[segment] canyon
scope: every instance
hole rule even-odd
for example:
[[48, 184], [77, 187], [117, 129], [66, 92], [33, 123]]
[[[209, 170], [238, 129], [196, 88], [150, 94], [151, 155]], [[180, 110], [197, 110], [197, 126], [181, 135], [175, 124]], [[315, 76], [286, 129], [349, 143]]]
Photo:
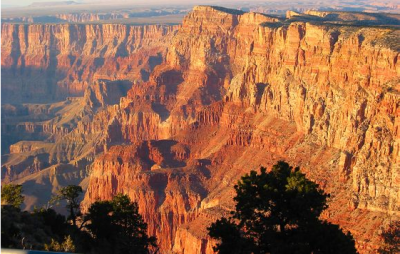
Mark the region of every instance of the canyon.
[[152, 68], [161, 62], [161, 55], [164, 49], [163, 40], [177, 27], [161, 25], [135, 26], [120, 24], [96, 24], [90, 25], [68, 24], [41, 24], [30, 25], [2, 23], [2, 54], [2, 71], [3, 89], [5, 104], [10, 98], [13, 103], [17, 101], [27, 103], [58, 101], [67, 97], [82, 96], [89, 83], [99, 79], [118, 80], [146, 80]]
[[[261, 166], [269, 168], [281, 159], [296, 165], [330, 195], [329, 207], [321, 216], [353, 234], [359, 253], [375, 253], [380, 244], [379, 233], [390, 221], [399, 220], [400, 152], [400, 78], [399, 15], [346, 14], [311, 11], [306, 13], [289, 12], [285, 18], [212, 6], [196, 6], [183, 20], [181, 25], [71, 24], [2, 24], [2, 181], [23, 184], [26, 196], [25, 209], [32, 209], [34, 205], [43, 205], [58, 188], [70, 184], [80, 184], [85, 190], [83, 212], [93, 201], [110, 199], [118, 193], [126, 193], [139, 204], [139, 210], [148, 224], [149, 234], [157, 236], [161, 253], [213, 253], [214, 241], [208, 237], [206, 228], [214, 221], [233, 209], [234, 186], [242, 175]], [[391, 22], [384, 26], [379, 22]]]

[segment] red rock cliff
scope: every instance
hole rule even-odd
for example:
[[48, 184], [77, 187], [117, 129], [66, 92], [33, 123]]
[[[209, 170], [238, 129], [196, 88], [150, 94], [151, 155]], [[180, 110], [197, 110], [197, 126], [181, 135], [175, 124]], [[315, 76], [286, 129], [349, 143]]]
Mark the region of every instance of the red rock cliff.
[[[283, 21], [261, 14], [247, 13], [216, 7], [199, 6], [186, 16], [180, 29], [168, 39], [165, 61], [149, 66], [142, 72], [139, 62], [131, 73], [119, 62], [136, 56], [135, 46], [136, 40], [128, 39], [128, 26], [113, 25], [101, 26], [83, 26], [89, 45], [69, 44], [93, 55], [78, 76], [68, 76], [73, 80], [92, 75], [100, 79], [137, 79], [132, 73], [142, 73], [141, 82], [135, 82], [125, 97], [111, 96], [107, 91], [115, 91], [111, 83], [97, 82], [87, 89], [83, 104], [90, 107], [101, 106], [101, 110], [92, 109], [90, 117], [80, 116], [66, 137], [55, 143], [51, 159], [66, 162], [75, 162], [82, 157], [91, 162], [88, 186], [83, 205], [86, 209], [96, 199], [109, 199], [118, 192], [123, 192], [139, 203], [140, 211], [149, 225], [149, 233], [158, 236], [162, 253], [212, 253], [213, 242], [207, 237], [206, 226], [232, 209], [233, 186], [242, 174], [263, 165], [268, 167], [283, 159], [298, 166], [331, 194], [330, 207], [322, 216], [352, 232], [361, 253], [373, 253], [379, 245], [378, 233], [380, 228], [391, 220], [399, 218], [399, 97], [399, 52], [391, 40], [398, 38], [398, 32], [385, 28], [338, 26], [315, 22], [297, 21]], [[8, 42], [2, 42], [6, 52], [1, 62], [17, 70], [21, 64], [13, 59], [20, 59], [20, 53]], [[40, 57], [27, 59], [39, 66], [52, 66], [44, 46]], [[35, 148], [44, 144], [20, 143], [12, 146], [13, 155]], [[13, 36], [26, 26], [11, 26], [2, 32]], [[113, 63], [94, 68], [97, 57]], [[120, 52], [118, 46], [121, 38], [125, 38]], [[151, 58], [147, 57], [142, 64], [151, 64]], [[58, 45], [67, 45], [69, 40], [63, 40]], [[23, 128], [30, 130], [35, 126], [28, 125]], [[12, 175], [12, 166], [5, 169]], [[46, 40], [39, 36], [35, 41]]]
[[[332, 197], [329, 209], [323, 217], [352, 232], [357, 240], [357, 248], [364, 253], [374, 252], [379, 243], [377, 237], [379, 227], [387, 223], [389, 217], [398, 218], [399, 158], [399, 52], [385, 40], [396, 33], [392, 29], [360, 27], [344, 27], [302, 22], [293, 22], [280, 25], [278, 20], [260, 14], [234, 12], [219, 8], [199, 6], [187, 15], [169, 47], [166, 62], [156, 67], [152, 73], [149, 82], [133, 86], [127, 97], [121, 99], [119, 106], [97, 116], [101, 125], [107, 125], [107, 143], [129, 142], [139, 144], [144, 140], [172, 139], [183, 147], [181, 152], [171, 155], [172, 148], [161, 146], [149, 155], [134, 155], [130, 147], [111, 148], [93, 164], [85, 205], [99, 198], [106, 199], [118, 192], [128, 193], [139, 205], [150, 227], [150, 232], [156, 234], [164, 251], [172, 249], [178, 253], [212, 253], [211, 244], [204, 229], [223, 212], [232, 208], [233, 185], [242, 174], [261, 165], [269, 166], [282, 158], [300, 166], [310, 177], [318, 182]], [[125, 162], [123, 153], [139, 160]], [[160, 184], [151, 184], [151, 178], [156, 176]], [[183, 163], [172, 163], [177, 155]], [[193, 175], [202, 177], [191, 181]]]
[[166, 39], [177, 27], [173, 26], [154, 25], [140, 26], [117, 24], [93, 24], [89, 25], [71, 24], [34, 24], [24, 25], [3, 23], [2, 28], [2, 38], [1, 43], [2, 56], [1, 60], [2, 72], [2, 91], [6, 102], [14, 102], [18, 101], [27, 102], [33, 101], [39, 102], [64, 99], [69, 96], [82, 96], [85, 89], [91, 82], [100, 79], [107, 79], [111, 80], [124, 79], [134, 81], [148, 80], [148, 74], [155, 65], [161, 63], [165, 47], [161, 45]]

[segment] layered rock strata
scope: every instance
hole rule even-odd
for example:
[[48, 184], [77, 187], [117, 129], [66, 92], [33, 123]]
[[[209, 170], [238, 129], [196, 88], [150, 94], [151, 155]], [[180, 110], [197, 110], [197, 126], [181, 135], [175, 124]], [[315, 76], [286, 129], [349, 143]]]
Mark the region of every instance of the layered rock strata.
[[[120, 190], [137, 200], [154, 234], [158, 236], [165, 251], [172, 248], [176, 253], [213, 253], [205, 229], [207, 224], [219, 217], [210, 215], [215, 207], [226, 211], [232, 208], [233, 185], [242, 174], [263, 165], [271, 165], [281, 158], [297, 165], [331, 194], [330, 208], [323, 217], [338, 224], [355, 234], [360, 252], [368, 253], [378, 246], [377, 237], [379, 227], [387, 223], [387, 217], [398, 218], [399, 212], [398, 190], [399, 146], [399, 52], [384, 40], [398, 32], [389, 29], [361, 27], [341, 27], [303, 22], [294, 22], [281, 26], [278, 20], [261, 14], [240, 12], [211, 7], [196, 7], [184, 20], [182, 25], [169, 47], [166, 62], [156, 67], [147, 83], [135, 85], [125, 98], [121, 99], [118, 111], [109, 108], [107, 115], [99, 116], [104, 123], [108, 122], [108, 143], [134, 143], [143, 140], [173, 140], [185, 148], [185, 164], [172, 166], [139, 156], [133, 156], [149, 163], [138, 170], [115, 171], [121, 166], [98, 166], [110, 163], [108, 157], [118, 156], [112, 148], [94, 163], [85, 201], [86, 205], [98, 198], [109, 198]], [[184, 189], [183, 194], [167, 190], [160, 191], [166, 196], [173, 195], [172, 199], [163, 199], [147, 210], [153, 198], [145, 200], [140, 196], [144, 188], [150, 188], [146, 193], [158, 192], [143, 175], [174, 172], [163, 185], [186, 186], [194, 166], [206, 174], [204, 178], [195, 181], [190, 186], [205, 189], [205, 194], [193, 198], [192, 190]], [[131, 188], [126, 179], [140, 177], [140, 182], [133, 181]], [[169, 161], [160, 150], [161, 162]], [[171, 217], [163, 217], [166, 207]], [[161, 225], [174, 225], [166, 230]], [[187, 200], [197, 200], [188, 206]], [[187, 177], [181, 178], [182, 170]], [[178, 211], [174, 207], [184, 207]]]
[[[165, 61], [154, 67], [146, 82], [136, 82], [121, 100], [109, 98], [115, 105], [107, 105], [108, 98], [103, 91], [112, 89], [110, 85], [100, 83], [90, 88], [85, 95], [85, 105], [102, 108], [93, 112], [90, 119], [79, 120], [69, 135], [82, 138], [82, 145], [95, 145], [91, 156], [94, 162], [87, 166], [89, 176], [83, 209], [98, 199], [108, 199], [121, 191], [139, 203], [140, 210], [149, 226], [149, 234], [157, 235], [162, 253], [213, 253], [213, 241], [207, 237], [206, 227], [222, 215], [227, 215], [233, 207], [233, 186], [243, 174], [262, 165], [269, 168], [279, 160], [286, 160], [297, 166], [331, 195], [330, 206], [322, 217], [352, 232], [357, 241], [357, 247], [361, 253], [374, 253], [380, 243], [378, 237], [379, 229], [392, 220], [399, 219], [399, 124], [400, 71], [398, 47], [393, 43], [399, 35], [397, 30], [386, 27], [337, 26], [332, 24], [294, 20], [282, 20], [256, 13], [249, 13], [217, 7], [197, 6], [185, 18], [182, 25], [169, 43]], [[13, 154], [32, 149], [33, 145], [24, 143], [12, 146]], [[95, 135], [89, 143], [89, 135]]]
[[27, 25], [2, 23], [2, 55], [1, 59], [2, 73], [2, 96], [3, 102], [40, 102], [62, 100], [71, 96], [82, 96], [89, 84], [99, 79], [141, 81], [146, 81], [150, 72], [155, 65], [161, 63], [165, 40], [178, 27], [174, 26], [156, 25], [138, 26], [118, 24], [31, 24]]
[[[92, 121], [95, 113], [110, 105], [118, 104], [120, 97], [125, 96], [133, 83], [147, 81], [151, 70], [165, 58], [166, 44], [178, 27], [159, 25], [140, 26], [124, 25], [71, 25], [67, 24], [33, 25], [3, 24], [2, 35], [2, 182], [16, 181], [25, 184], [26, 194], [26, 209], [46, 204], [49, 195], [61, 187], [71, 183], [79, 183], [85, 187], [88, 174], [88, 168], [96, 154], [103, 151], [102, 127], [83, 136], [85, 123]], [[46, 191], [37, 191], [40, 185], [46, 185]], [[40, 103], [62, 100], [49, 104]], [[62, 169], [68, 169], [69, 173], [63, 173]]]

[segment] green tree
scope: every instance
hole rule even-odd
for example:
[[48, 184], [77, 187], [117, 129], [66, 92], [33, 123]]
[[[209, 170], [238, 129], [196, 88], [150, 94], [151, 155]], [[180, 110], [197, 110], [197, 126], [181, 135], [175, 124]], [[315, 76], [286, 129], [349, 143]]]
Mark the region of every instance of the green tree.
[[147, 224], [144, 222], [142, 217], [139, 213], [138, 206], [136, 202], [131, 202], [130, 198], [127, 195], [119, 194], [114, 197], [112, 201], [113, 211], [113, 219], [118, 229], [117, 229], [120, 245], [118, 245], [118, 253], [148, 253], [150, 248], [156, 247], [156, 237], [148, 237], [147, 232]]
[[380, 235], [383, 241], [383, 243], [379, 250], [379, 253], [385, 254], [389, 254], [400, 253], [400, 221], [393, 221]]
[[50, 208], [42, 208], [38, 209], [34, 209], [33, 213], [30, 215], [42, 221], [44, 226], [46, 226], [49, 230], [50, 231], [52, 236], [56, 238], [61, 239], [70, 231], [71, 227], [66, 221], [66, 217], [60, 214], [59, 214], [54, 210]]
[[2, 184], [1, 193], [1, 204], [4, 205], [11, 205], [19, 209], [21, 205], [24, 201], [24, 197], [22, 196], [23, 188], [22, 190], [22, 185], [8, 184]]
[[236, 208], [231, 217], [218, 220], [208, 228], [210, 236], [220, 241], [214, 249], [222, 254], [229, 253], [269, 253], [273, 254], [298, 253], [356, 253], [353, 237], [349, 234], [344, 234], [338, 226], [319, 220], [320, 213], [327, 208], [326, 200], [328, 195], [323, 192], [316, 183], [309, 180], [297, 168], [293, 169], [285, 162], [279, 161], [268, 174], [265, 168], [261, 168], [261, 172], [252, 171], [241, 178], [235, 187], [236, 193], [234, 200], [236, 204]]
[[131, 201], [127, 195], [118, 194], [110, 201], [98, 201], [93, 203], [85, 216], [85, 221], [88, 221], [88, 225], [85, 226], [94, 237], [94, 241], [92, 251], [99, 253], [112, 253], [117, 254], [121, 253], [144, 254], [157, 247], [155, 237], [149, 237], [147, 234], [147, 225], [138, 211], [137, 203]]
[[83, 191], [81, 186], [73, 185], [69, 185], [65, 187], [64, 187], [59, 190], [58, 191], [57, 195], [53, 197], [53, 201], [65, 200], [67, 203], [66, 208], [68, 209], [69, 213], [68, 219], [73, 221], [72, 222], [75, 227], [77, 218], [80, 214], [80, 198], [79, 198]]
[[44, 250], [48, 251], [67, 252], [74, 253], [75, 251], [75, 246], [73, 241], [70, 235], [66, 236], [65, 235], [64, 241], [60, 243], [54, 239], [51, 239], [51, 243], [49, 244], [45, 244], [44, 246]]
[[74, 253], [75, 251], [75, 246], [70, 235], [69, 235], [65, 237], [63, 242], [61, 243], [62, 249], [66, 252], [70, 252]]
[[108, 239], [113, 240], [114, 236], [114, 232], [116, 231], [112, 215], [113, 207], [110, 201], [95, 201], [90, 207], [87, 213], [84, 218], [84, 223], [89, 222], [89, 223], [86, 227], [100, 245], [101, 244], [106, 242], [102, 242], [102, 239]]
[[44, 250], [49, 251], [54, 251], [58, 252], [62, 250], [61, 244], [59, 242], [52, 238], [50, 244], [44, 244]]
[[[66, 217], [57, 213], [52, 209], [47, 208], [35, 208], [33, 212], [23, 211], [19, 208], [20, 200], [12, 205], [8, 205], [2, 206], [1, 213], [1, 246], [7, 248], [27, 248], [37, 250], [50, 249], [55, 250], [72, 252], [76, 251], [84, 253], [88, 252], [92, 240], [89, 234], [84, 231], [80, 231], [74, 226], [67, 222]], [[15, 193], [22, 193], [21, 186], [6, 186], [2, 186], [7, 190], [12, 189], [12, 191], [2, 192], [2, 195], [15, 197], [22, 196]], [[6, 204], [12, 204], [9, 200], [16, 200], [16, 198], [8, 198], [8, 202], [4, 199], [1, 201]]]
[[2, 247], [11, 248], [30, 248], [36, 250], [43, 250], [45, 243], [49, 243], [53, 239], [63, 239], [67, 232], [68, 227], [73, 227], [65, 222], [65, 217], [54, 212], [56, 211], [50, 209], [31, 212], [21, 210], [12, 206], [4, 206], [1, 210], [1, 243]]

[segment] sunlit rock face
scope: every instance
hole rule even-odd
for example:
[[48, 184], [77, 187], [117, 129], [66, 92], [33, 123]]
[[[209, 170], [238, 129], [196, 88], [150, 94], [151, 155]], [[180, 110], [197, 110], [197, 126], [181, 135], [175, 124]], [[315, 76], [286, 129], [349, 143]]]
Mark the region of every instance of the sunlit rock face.
[[64, 99], [69, 96], [81, 96], [90, 83], [99, 79], [120, 80], [135, 80], [140, 81], [148, 79], [148, 74], [154, 66], [162, 62], [161, 49], [164, 39], [178, 27], [174, 26], [155, 25], [139, 26], [116, 24], [17, 24], [3, 23], [1, 46], [2, 86], [3, 102], [13, 103], [18, 102], [33, 102], [40, 103]]
[[[134, 82], [125, 95], [118, 100], [105, 94], [115, 88], [112, 84], [99, 82], [87, 88], [82, 103], [91, 109], [91, 118], [79, 120], [68, 136], [82, 141], [82, 149], [68, 148], [79, 153], [91, 142], [95, 148], [87, 165], [86, 191], [83, 208], [98, 199], [109, 199], [121, 191], [139, 203], [140, 211], [149, 225], [149, 233], [158, 237], [162, 253], [213, 253], [212, 246], [216, 243], [207, 237], [207, 226], [233, 208], [234, 185], [242, 174], [262, 166], [270, 167], [281, 159], [297, 166], [331, 195], [330, 206], [322, 217], [352, 232], [357, 241], [357, 247], [361, 253], [374, 253], [379, 244], [378, 233], [381, 226], [399, 217], [399, 110], [399, 51], [386, 40], [397, 34], [388, 28], [337, 26], [302, 21], [283, 23], [276, 18], [254, 13], [245, 13], [216, 7], [198, 6], [185, 17], [182, 25], [165, 45], [165, 60], [155, 66], [144, 82]], [[33, 144], [18, 144], [9, 149], [14, 154], [32, 150]], [[123, 71], [115, 69], [116, 61], [108, 67], [112, 75], [126, 77]]]
[[[389, 35], [391, 30], [371, 28], [331, 27], [303, 22], [294, 22], [286, 26], [273, 26], [278, 20], [261, 14], [247, 13], [232, 14], [227, 10], [210, 7], [196, 7], [185, 18], [181, 27], [169, 46], [165, 63], [156, 67], [147, 83], [134, 85], [126, 98], [121, 98], [119, 113], [110, 113], [106, 121], [111, 122], [107, 136], [110, 142], [135, 142], [149, 140], [170, 140], [170, 145], [151, 147], [142, 155], [132, 156], [139, 161], [115, 163], [123, 152], [133, 148], [121, 146], [113, 147], [95, 161], [85, 201], [86, 205], [98, 198], [106, 199], [119, 192], [127, 193], [138, 202], [150, 226], [151, 233], [157, 235], [163, 249], [181, 253], [212, 253], [213, 242], [207, 237], [206, 226], [232, 207], [233, 186], [242, 174], [261, 165], [270, 166], [281, 158], [300, 166], [310, 177], [318, 182], [332, 197], [330, 208], [323, 217], [341, 225], [355, 235], [360, 252], [369, 253], [377, 246], [378, 225], [386, 223], [387, 213], [398, 217], [398, 173], [399, 139], [398, 102], [399, 52], [376, 42]], [[180, 144], [180, 153], [173, 149]], [[159, 184], [149, 184], [152, 178]]]
[[80, 184], [86, 189], [89, 166], [93, 160], [104, 148], [104, 132], [102, 123], [97, 124], [95, 115], [109, 106], [117, 106], [120, 100], [135, 83], [147, 81], [153, 68], [164, 61], [168, 44], [179, 26], [157, 25], [87, 24], [31, 24], [27, 25], [3, 23], [1, 44], [2, 56], [2, 138], [2, 182], [16, 181], [25, 185], [26, 209], [32, 209], [34, 205], [44, 205], [57, 188], [70, 184]]

